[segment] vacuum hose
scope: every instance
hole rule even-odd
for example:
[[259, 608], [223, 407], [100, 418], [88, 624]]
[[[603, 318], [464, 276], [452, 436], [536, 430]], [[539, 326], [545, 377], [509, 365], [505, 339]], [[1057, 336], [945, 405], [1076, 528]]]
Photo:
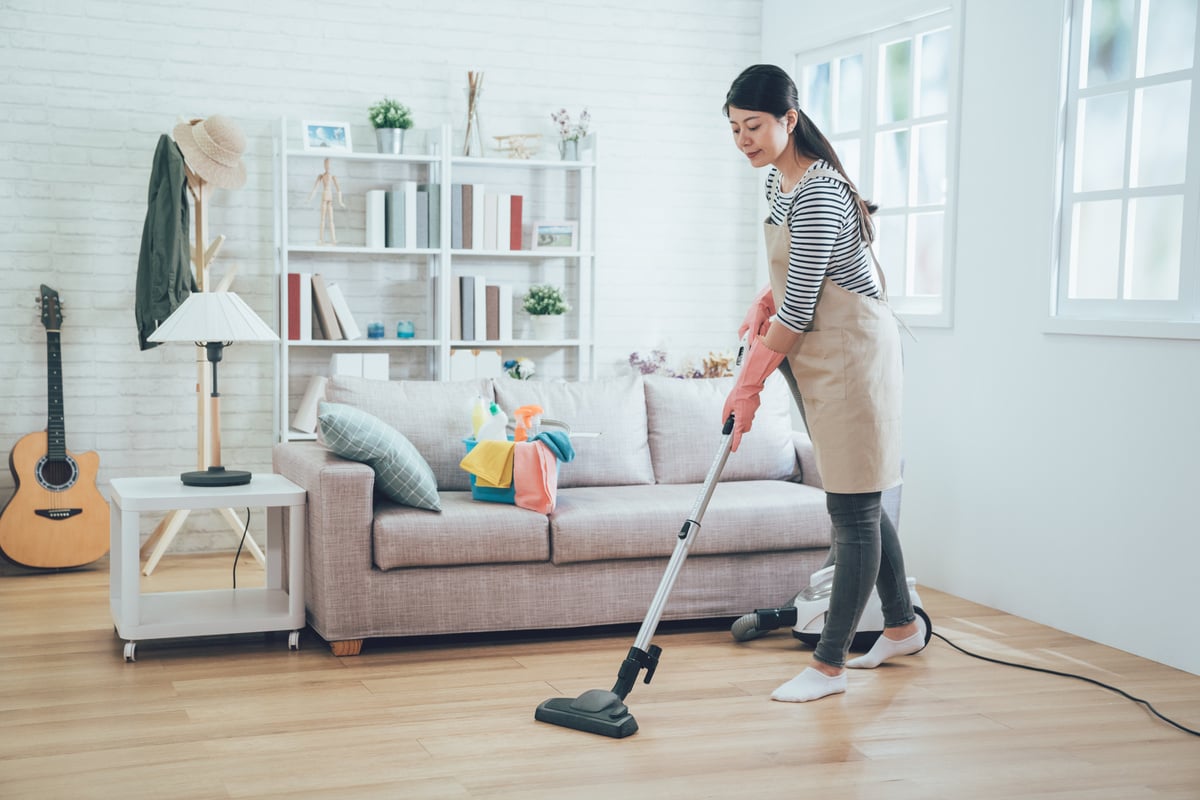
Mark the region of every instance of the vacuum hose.
[[784, 626], [794, 626], [797, 621], [797, 610], [794, 606], [768, 609], [759, 609], [754, 612], [744, 615], [736, 620], [731, 627], [731, 634], [736, 641], [749, 641], [760, 637], [771, 631]]

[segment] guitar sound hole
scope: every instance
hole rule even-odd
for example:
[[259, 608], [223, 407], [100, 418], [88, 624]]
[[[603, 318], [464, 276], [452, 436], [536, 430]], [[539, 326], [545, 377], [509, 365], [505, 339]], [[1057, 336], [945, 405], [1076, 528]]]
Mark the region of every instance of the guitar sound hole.
[[70, 488], [76, 481], [78, 477], [78, 468], [74, 460], [68, 456], [65, 460], [51, 460], [47, 457], [42, 457], [37, 466], [36, 473], [39, 483], [43, 488], [53, 491], [60, 491]]

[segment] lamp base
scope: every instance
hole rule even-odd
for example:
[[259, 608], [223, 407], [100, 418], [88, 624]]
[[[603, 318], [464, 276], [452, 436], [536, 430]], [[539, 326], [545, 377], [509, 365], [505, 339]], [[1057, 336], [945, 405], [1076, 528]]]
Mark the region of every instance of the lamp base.
[[210, 466], [206, 470], [181, 473], [181, 480], [184, 485], [202, 487], [221, 487], [243, 485], [250, 483], [252, 475], [249, 471], [233, 470], [228, 470], [220, 466]]

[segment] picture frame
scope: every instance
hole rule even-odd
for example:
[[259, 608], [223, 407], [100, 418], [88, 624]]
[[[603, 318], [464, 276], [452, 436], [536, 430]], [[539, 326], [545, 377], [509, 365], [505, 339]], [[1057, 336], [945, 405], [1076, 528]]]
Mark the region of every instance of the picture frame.
[[350, 127], [348, 122], [326, 121], [316, 121], [304, 120], [302, 124], [302, 136], [303, 148], [304, 152], [325, 153], [352, 153], [352, 143]]
[[573, 251], [578, 248], [578, 222], [574, 221], [554, 220], [543, 220], [534, 222], [532, 229], [532, 237], [531, 250], [550, 250]]

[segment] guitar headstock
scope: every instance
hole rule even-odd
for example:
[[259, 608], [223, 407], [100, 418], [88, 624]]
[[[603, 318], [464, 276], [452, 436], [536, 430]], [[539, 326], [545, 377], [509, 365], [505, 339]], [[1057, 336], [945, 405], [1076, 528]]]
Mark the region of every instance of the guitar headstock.
[[61, 328], [63, 317], [58, 292], [43, 284], [41, 288], [40, 302], [41, 306], [41, 320], [47, 330], [57, 330]]

